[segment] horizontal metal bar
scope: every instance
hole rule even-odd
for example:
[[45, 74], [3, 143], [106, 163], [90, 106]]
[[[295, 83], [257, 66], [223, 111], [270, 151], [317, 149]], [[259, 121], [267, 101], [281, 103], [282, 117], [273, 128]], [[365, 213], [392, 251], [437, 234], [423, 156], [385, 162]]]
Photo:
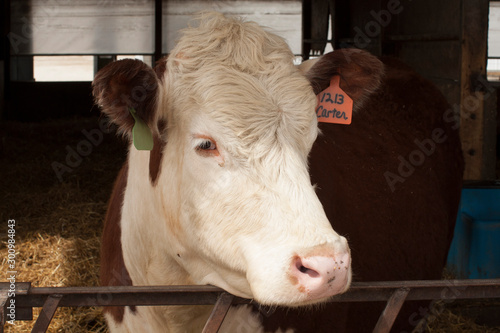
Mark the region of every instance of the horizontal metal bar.
[[[139, 306], [148, 305], [206, 305], [215, 304], [219, 296], [225, 290], [212, 286], [124, 286], [102, 287], [31, 287], [27, 292], [16, 293], [16, 308], [42, 307], [48, 295], [57, 294], [62, 296], [59, 306], [65, 307], [72, 306], [116, 306], [135, 305]], [[395, 290], [405, 288], [410, 290], [405, 300], [429, 300], [438, 299], [447, 300], [485, 298], [500, 298], [500, 279], [484, 279], [479, 280], [439, 280], [417, 281], [369, 282], [355, 282], [346, 293], [332, 297], [331, 302], [351, 302], [384, 301], [389, 300]], [[249, 304], [252, 300], [235, 297], [232, 304]], [[5, 288], [4, 284], [0, 284], [0, 290]], [[18, 283], [21, 289], [25, 285]]]
[[23, 295], [28, 294], [29, 291], [31, 287], [31, 283], [29, 282], [17, 282], [14, 284], [15, 288], [13, 290], [11, 287], [12, 284], [9, 282], [0, 282], [0, 291], [4, 291], [4, 290], [8, 291], [13, 292], [17, 295]]

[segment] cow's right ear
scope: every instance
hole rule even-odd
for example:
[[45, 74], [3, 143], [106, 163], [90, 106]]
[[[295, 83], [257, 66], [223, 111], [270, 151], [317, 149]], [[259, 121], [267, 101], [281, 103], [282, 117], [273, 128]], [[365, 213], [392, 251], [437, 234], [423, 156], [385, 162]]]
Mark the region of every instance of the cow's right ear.
[[368, 97], [379, 88], [384, 74], [384, 65], [378, 58], [365, 51], [358, 49], [339, 49], [324, 55], [317, 59], [304, 62], [299, 68], [310, 82], [315, 94], [318, 94], [329, 86], [333, 76], [340, 75], [340, 88], [348, 94], [354, 101], [354, 111], [359, 110]]
[[134, 109], [137, 117], [141, 118], [148, 126], [151, 130], [156, 131], [156, 114], [157, 98], [159, 82], [156, 74], [154, 70], [140, 60], [129, 59], [125, 59], [108, 64], [97, 73], [92, 84], [93, 90], [93, 95], [96, 103], [112, 122], [118, 125], [118, 131], [126, 136], [130, 138], [135, 121], [131, 113], [131, 109]]

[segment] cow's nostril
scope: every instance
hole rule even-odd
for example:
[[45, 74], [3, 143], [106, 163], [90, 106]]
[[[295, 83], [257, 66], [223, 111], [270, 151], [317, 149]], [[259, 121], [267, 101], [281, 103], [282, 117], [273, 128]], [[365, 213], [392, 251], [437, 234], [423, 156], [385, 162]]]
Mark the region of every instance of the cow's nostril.
[[296, 266], [299, 271], [304, 274], [306, 274], [313, 278], [319, 276], [319, 273], [313, 269], [307, 267], [303, 265], [302, 261], [300, 259], [296, 262]]

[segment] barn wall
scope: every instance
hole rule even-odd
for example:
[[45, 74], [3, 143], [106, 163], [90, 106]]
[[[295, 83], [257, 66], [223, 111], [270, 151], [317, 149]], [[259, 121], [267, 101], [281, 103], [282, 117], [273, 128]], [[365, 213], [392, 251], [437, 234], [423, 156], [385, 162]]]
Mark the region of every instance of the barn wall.
[[423, 0], [418, 2], [412, 1], [404, 1], [404, 8], [400, 14], [394, 16], [393, 22], [387, 29], [385, 39], [388, 46], [392, 46], [394, 55], [403, 60], [422, 75], [435, 83], [447, 98], [450, 103], [460, 103], [461, 24], [461, 8], [459, 0], [449, 1], [441, 1]]
[[[9, 55], [8, 51], [9, 45], [8, 39], [4, 36], [0, 40], [0, 120], [5, 112], [5, 95], [7, 91], [8, 74], [6, 70], [9, 66]], [[10, 12], [9, 1], [5, 0], [0, 0], [0, 6], [2, 13], [0, 16], [0, 28], [3, 33], [5, 33], [10, 25], [9, 15], [6, 15]]]
[[451, 105], [460, 121], [460, 133], [466, 166], [463, 179], [472, 180], [494, 179], [496, 159], [495, 148], [495, 134], [496, 92], [486, 80], [486, 70], [489, 0], [453, 0], [441, 1], [424, 0], [401, 2], [405, 9], [399, 14], [394, 16], [394, 20], [387, 29], [384, 38], [385, 50], [406, 62], [424, 76], [432, 81], [443, 93]]
[[[24, 0], [20, 0], [12, 3], [12, 52], [16, 55], [94, 54], [154, 54], [155, 6], [154, 0], [139, 1], [131, 0], [117, 1], [83, 0], [59, 2]], [[163, 32], [162, 51], [167, 54], [173, 47], [179, 36], [178, 30], [187, 27], [189, 21], [196, 12], [214, 10], [229, 14], [239, 15], [267, 26], [286, 39], [295, 53], [299, 54], [301, 50], [301, 0], [268, 1], [264, 0], [240, 1], [219, 1], [197, 0], [173, 1], [163, 0]]]
[[500, 2], [496, 1], [492, 1], [490, 4], [489, 26], [488, 43], [488, 57], [495, 57], [500, 58]]
[[[443, 1], [423, 0], [352, 0], [348, 2], [328, 0], [307, 0], [314, 4], [326, 4], [335, 15], [333, 26], [334, 43], [337, 48], [354, 46], [378, 55], [392, 55], [401, 59], [438, 86], [460, 117], [460, 128], [466, 163], [465, 179], [489, 179], [495, 177], [496, 91], [485, 84], [486, 56], [488, 0], [447, 0]], [[137, 1], [131, 0], [119, 1], [82, 0], [67, 2], [20, 0], [12, 2], [12, 30], [6, 43], [12, 56], [1, 60], [7, 69], [10, 59], [16, 65], [34, 55], [51, 54], [155, 54], [154, 0]], [[210, 9], [243, 16], [269, 27], [288, 41], [294, 53], [302, 53], [302, 0], [269, 1], [265, 0], [242, 1], [174, 0], [163, 0], [161, 51], [168, 53], [178, 37], [178, 30], [184, 27], [195, 12]], [[35, 95], [37, 86], [29, 83], [9, 84], [9, 71], [0, 71], [0, 87], [5, 97], [0, 96], [0, 102], [8, 98], [8, 107], [2, 117], [9, 118], [37, 119], [65, 114], [81, 113], [91, 101], [86, 88], [68, 83], [59, 88], [54, 85], [39, 85], [44, 94]], [[55, 102], [61, 96], [60, 92], [48, 88], [61, 89], [76, 100], [86, 99], [72, 109]], [[472, 100], [478, 105], [472, 112], [466, 108]], [[492, 43], [491, 50], [495, 53], [498, 45]], [[36, 111], [40, 104], [45, 112]], [[23, 96], [22, 100], [15, 100], [14, 96]], [[20, 71], [14, 71], [14, 80]], [[23, 64], [20, 69], [30, 69]], [[12, 86], [13, 91], [5, 93]], [[316, 24], [313, 16], [311, 24]], [[9, 1], [2, 1], [3, 6]]]
[[[5, 66], [13, 74], [5, 113], [1, 118], [31, 121], [77, 114], [82, 115], [89, 115], [92, 103], [89, 83], [66, 82], [61, 84], [44, 82], [33, 82], [33, 56], [42, 55], [99, 55], [103, 57], [109, 55], [156, 55], [155, 42], [155, 0], [138, 1], [132, 0], [116, 1], [88, 0], [66, 1], [48, 1], [20, 0], [11, 2], [12, 23], [7, 26], [10, 31], [6, 43], [13, 66]], [[235, 1], [226, 0], [220, 1], [198, 0], [173, 1], [162, 0], [162, 26], [161, 53], [166, 54], [172, 49], [179, 36], [178, 30], [187, 27], [190, 19], [199, 11], [214, 10], [229, 14], [239, 15], [263, 25], [286, 39], [295, 54], [301, 54], [301, 33], [302, 7], [300, 0], [290, 0], [272, 1], [267, 0]], [[74, 107], [67, 105], [72, 99]]]
[[[489, 0], [447, 0], [443, 1], [423, 0], [418, 1], [404, 0], [352, 0], [343, 8], [344, 12], [336, 12], [335, 21], [341, 22], [336, 28], [337, 47], [355, 47], [364, 49], [374, 54], [394, 56], [402, 60], [436, 85], [446, 97], [460, 121], [459, 126], [466, 163], [465, 179], [474, 180], [495, 179], [496, 105], [496, 90], [486, 80], [486, 68]], [[496, 51], [496, 45], [492, 44], [492, 52]], [[349, 16], [348, 20], [344, 19], [345, 13]]]
[[290, 47], [295, 54], [301, 54], [301, 33], [302, 11], [302, 4], [300, 0], [276, 1], [218, 1], [194, 0], [179, 0], [173, 1], [171, 0], [163, 1], [163, 33], [165, 37], [163, 40], [163, 49], [166, 54], [175, 46], [175, 41], [180, 37], [179, 30], [188, 26], [188, 23], [195, 13], [200, 11], [215, 10], [227, 14], [241, 16], [248, 20], [256, 22], [271, 29], [275, 33], [286, 39]]

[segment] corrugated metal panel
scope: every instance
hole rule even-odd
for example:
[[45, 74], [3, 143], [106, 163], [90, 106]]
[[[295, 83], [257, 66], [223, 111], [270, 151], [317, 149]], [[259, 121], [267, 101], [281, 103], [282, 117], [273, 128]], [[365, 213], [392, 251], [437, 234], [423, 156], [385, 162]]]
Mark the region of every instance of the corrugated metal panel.
[[214, 1], [192, 0], [187, 1], [178, 0], [174, 1], [164, 1], [164, 28], [163, 32], [166, 38], [163, 39], [163, 51], [168, 53], [174, 46], [176, 41], [179, 37], [179, 30], [183, 28], [187, 27], [189, 21], [196, 12], [211, 10], [233, 15], [241, 16], [250, 21], [254, 21], [269, 28], [270, 30], [286, 39], [292, 50], [296, 54], [301, 54], [302, 20], [302, 1]]
[[12, 3], [12, 32], [23, 38], [18, 44], [11, 43], [12, 55], [22, 55], [31, 54], [38, 55], [61, 54], [111, 54], [115, 53], [128, 54], [153, 53], [153, 44], [154, 2], [150, 0], [137, 1], [131, 0], [118, 1], [106, 0], [52, 1], [31, 0], [20, 0]]
[[489, 24], [488, 39], [488, 57], [500, 57], [500, 2], [490, 2]]
[[[20, 0], [12, 3], [12, 14], [10, 39], [12, 55], [101, 54], [154, 54], [154, 0], [88, 0], [66, 1], [36, 0]], [[163, 52], [166, 53], [171, 50], [178, 36], [178, 30], [187, 27], [188, 22], [197, 11], [216, 10], [224, 13], [240, 15], [266, 26], [287, 39], [294, 53], [301, 53], [301, 1], [178, 1], [163, 1]]]

